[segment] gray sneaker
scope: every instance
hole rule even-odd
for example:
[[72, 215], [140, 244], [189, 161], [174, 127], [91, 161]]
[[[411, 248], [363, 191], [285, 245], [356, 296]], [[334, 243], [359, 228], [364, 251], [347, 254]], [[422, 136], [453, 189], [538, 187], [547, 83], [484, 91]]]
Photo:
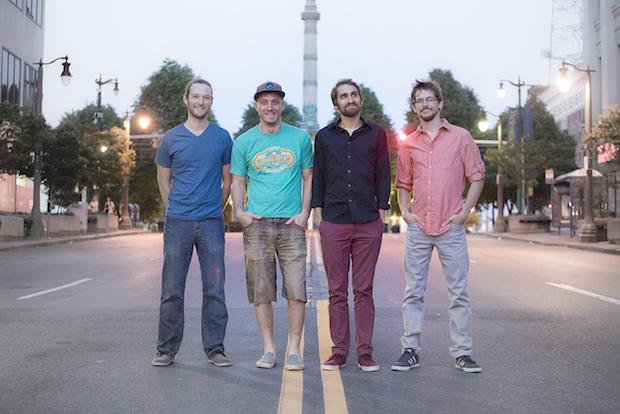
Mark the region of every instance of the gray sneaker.
[[166, 366], [171, 365], [174, 361], [174, 354], [170, 353], [158, 352], [157, 353], [152, 361], [152, 365], [155, 366]]
[[207, 355], [207, 357], [208, 361], [215, 366], [220, 367], [228, 367], [232, 365], [232, 363], [230, 359], [225, 355], [223, 351], [219, 350], [215, 350], [211, 352]]
[[304, 362], [300, 355], [296, 354], [291, 354], [289, 355], [288, 355], [285, 368], [289, 371], [300, 371], [304, 369]]
[[275, 354], [271, 352], [265, 352], [261, 357], [256, 363], [256, 368], [260, 368], [270, 369], [276, 366], [276, 361]]

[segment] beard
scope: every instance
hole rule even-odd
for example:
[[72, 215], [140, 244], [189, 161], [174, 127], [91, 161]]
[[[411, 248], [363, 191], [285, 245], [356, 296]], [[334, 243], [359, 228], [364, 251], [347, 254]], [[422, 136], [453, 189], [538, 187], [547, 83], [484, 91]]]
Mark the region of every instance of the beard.
[[189, 109], [190, 114], [195, 118], [200, 119], [198, 120], [203, 120], [207, 118], [209, 113], [209, 110], [196, 109], [192, 107], [192, 108]]
[[433, 120], [439, 114], [439, 110], [436, 110], [436, 111], [429, 113], [431, 114], [423, 115], [418, 115], [420, 119], [421, 119], [425, 122], [429, 122]]
[[356, 104], [350, 104], [339, 110], [344, 117], [354, 117], [358, 115], [361, 111], [361, 107]]

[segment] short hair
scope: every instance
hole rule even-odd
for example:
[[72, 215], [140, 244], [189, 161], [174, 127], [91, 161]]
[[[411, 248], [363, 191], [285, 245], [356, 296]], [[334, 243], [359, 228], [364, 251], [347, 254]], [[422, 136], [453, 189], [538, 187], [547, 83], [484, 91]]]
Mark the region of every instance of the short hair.
[[415, 94], [420, 90], [428, 90], [432, 92], [439, 102], [443, 101], [443, 97], [440, 85], [438, 82], [432, 79], [427, 80], [416, 80], [413, 85], [410, 97], [410, 102], [412, 106], [415, 98]]
[[197, 84], [201, 84], [206, 85], [213, 91], [212, 85], [208, 81], [203, 79], [197, 78], [198, 79], [194, 79], [187, 83], [186, 87], [185, 88], [183, 97], [188, 98], [190, 89], [192, 85]]
[[331, 99], [334, 106], [336, 106], [337, 98], [337, 90], [339, 86], [345, 85], [349, 85], [354, 86], [357, 90], [360, 97], [363, 101], [363, 92], [361, 87], [355, 82], [352, 79], [348, 78], [346, 79], [342, 79], [338, 81], [332, 89], [331, 92]]

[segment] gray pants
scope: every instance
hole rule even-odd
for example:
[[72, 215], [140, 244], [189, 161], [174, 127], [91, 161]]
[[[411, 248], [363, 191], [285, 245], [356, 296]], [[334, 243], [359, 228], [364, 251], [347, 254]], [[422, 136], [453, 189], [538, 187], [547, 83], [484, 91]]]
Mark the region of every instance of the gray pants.
[[451, 354], [455, 358], [464, 355], [471, 355], [472, 340], [471, 335], [471, 307], [467, 290], [467, 276], [469, 265], [469, 259], [464, 227], [453, 223], [448, 231], [438, 236], [426, 236], [416, 224], [408, 226], [405, 247], [405, 269], [406, 285], [404, 298], [402, 303], [404, 327], [404, 334], [401, 339], [402, 348], [412, 348], [417, 351], [421, 351], [421, 343], [420, 339], [424, 316], [424, 294], [426, 289], [430, 262], [433, 248], [437, 248], [438, 253], [449, 294], [450, 304], [448, 312], [452, 344], [449, 349]]

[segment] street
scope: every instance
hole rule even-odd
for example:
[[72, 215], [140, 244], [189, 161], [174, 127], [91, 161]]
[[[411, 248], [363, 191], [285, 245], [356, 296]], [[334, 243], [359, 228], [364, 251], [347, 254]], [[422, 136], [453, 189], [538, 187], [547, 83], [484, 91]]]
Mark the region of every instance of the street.
[[286, 344], [286, 302], [280, 297], [274, 312], [279, 364], [273, 370], [259, 370], [253, 365], [263, 351], [252, 307], [247, 303], [241, 233], [226, 234], [226, 290], [229, 318], [225, 348], [234, 365], [230, 368], [216, 368], [208, 363], [200, 342], [200, 277], [196, 258], [192, 261], [186, 292], [185, 337], [173, 366], [155, 369], [150, 363], [155, 351], [162, 258], [162, 234], [146, 234], [0, 252], [0, 413], [307, 413], [615, 413], [620, 405], [620, 322], [620, 256], [469, 235], [470, 267], [469, 291], [473, 306], [474, 359], [482, 365], [482, 374], [467, 374], [456, 370], [449, 352], [448, 298], [439, 263], [434, 254], [426, 297], [426, 318], [420, 368], [406, 372], [392, 372], [389, 367], [399, 356], [402, 330], [401, 301], [404, 287], [403, 264], [403, 235], [385, 234], [375, 279], [375, 307], [374, 357], [382, 366], [378, 373], [363, 373], [357, 368], [353, 343], [346, 368], [338, 372], [320, 372], [319, 363], [325, 352], [329, 353], [326, 282], [315, 233], [309, 232], [309, 296], [304, 337], [305, 372], [289, 373], [282, 370]]

